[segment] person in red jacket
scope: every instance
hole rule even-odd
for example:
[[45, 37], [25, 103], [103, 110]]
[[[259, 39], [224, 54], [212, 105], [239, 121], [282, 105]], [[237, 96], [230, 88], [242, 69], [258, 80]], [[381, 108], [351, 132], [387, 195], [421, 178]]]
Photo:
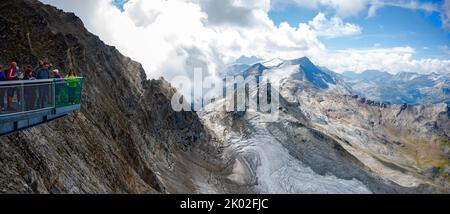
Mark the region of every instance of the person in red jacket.
[[7, 72], [7, 80], [11, 81], [16, 80], [18, 80], [17, 73], [17, 64], [16, 62], [12, 62], [10, 65], [9, 69], [8, 67], [6, 74]]
[[[6, 71], [6, 75], [7, 81], [15, 81], [19, 79], [17, 76], [17, 64], [16, 62], [12, 62], [10, 65], [10, 66]], [[15, 111], [15, 109], [13, 107], [13, 98], [16, 91], [16, 87], [12, 87], [7, 90], [7, 110], [10, 111]]]

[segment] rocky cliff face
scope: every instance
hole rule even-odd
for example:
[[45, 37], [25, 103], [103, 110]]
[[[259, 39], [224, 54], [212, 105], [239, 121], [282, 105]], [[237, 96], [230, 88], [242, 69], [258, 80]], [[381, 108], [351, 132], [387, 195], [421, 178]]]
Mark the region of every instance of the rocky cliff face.
[[[64, 71], [71, 67], [75, 68], [85, 79], [85, 85], [82, 96], [82, 109], [66, 118], [12, 135], [0, 138], [0, 192], [7, 193], [173, 193], [212, 192], [233, 192], [233, 186], [223, 186], [221, 175], [213, 170], [226, 169], [216, 157], [216, 145], [202, 125], [195, 113], [187, 112], [178, 113], [171, 110], [170, 103], [171, 96], [175, 92], [168, 83], [163, 80], [148, 81], [140, 64], [124, 56], [113, 47], [106, 45], [97, 37], [91, 34], [85, 29], [81, 20], [74, 15], [43, 4], [35, 0], [5, 0], [0, 2], [0, 62], [5, 63], [15, 60], [21, 65], [34, 64], [38, 58], [46, 58], [56, 67]], [[208, 183], [215, 184], [213, 188]]]
[[333, 138], [348, 151], [376, 174], [399, 185], [406, 187], [416, 187], [420, 184], [428, 184], [435, 187], [437, 191], [447, 192], [449, 188], [448, 170], [450, 166], [449, 152], [450, 140], [449, 132], [450, 128], [449, 108], [445, 103], [428, 106], [389, 105], [357, 97], [320, 91], [313, 88], [299, 86], [294, 82], [286, 83], [280, 92], [291, 102], [298, 103], [301, 110], [311, 121], [315, 129]]

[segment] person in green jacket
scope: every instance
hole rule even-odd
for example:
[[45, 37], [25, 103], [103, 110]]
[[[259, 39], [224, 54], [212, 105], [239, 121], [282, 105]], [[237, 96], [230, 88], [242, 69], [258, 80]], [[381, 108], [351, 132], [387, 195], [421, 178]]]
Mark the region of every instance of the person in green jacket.
[[79, 85], [80, 84], [79, 79], [74, 69], [72, 68], [71, 68], [65, 78], [67, 83], [68, 88], [68, 92], [69, 104], [76, 104], [76, 92], [77, 88]]

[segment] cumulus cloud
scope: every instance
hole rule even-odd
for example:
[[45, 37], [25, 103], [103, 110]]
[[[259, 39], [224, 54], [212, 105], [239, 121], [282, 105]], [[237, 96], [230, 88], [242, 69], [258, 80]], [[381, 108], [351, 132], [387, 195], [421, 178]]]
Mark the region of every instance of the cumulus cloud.
[[321, 36], [333, 38], [343, 36], [349, 36], [361, 34], [362, 28], [357, 25], [349, 23], [344, 23], [342, 19], [338, 17], [333, 17], [329, 19], [323, 13], [319, 13], [316, 17], [313, 18], [313, 20], [309, 21], [309, 25], [316, 31], [319, 36]]
[[149, 2], [147, 1], [138, 1], [136, 2], [131, 2], [128, 4], [126, 4], [126, 11], [124, 7], [123, 9], [131, 20], [133, 20], [133, 21], [137, 27], [146, 27], [155, 22], [158, 17], [161, 13], [161, 10], [157, 10], [162, 7], [161, 2], [156, 2], [159, 6], [155, 8], [151, 8], [143, 4], [145, 4]]
[[200, 0], [199, 3], [202, 9], [208, 16], [208, 23], [218, 25], [228, 24], [249, 27], [254, 27], [259, 25], [257, 24], [261, 24], [256, 13], [261, 12], [267, 12], [270, 7], [270, 0], [222, 0], [218, 1], [206, 0]]
[[[123, 13], [110, 4], [109, 0], [82, 0], [86, 7], [95, 8], [91, 13], [82, 13], [83, 8], [77, 7], [72, 0], [41, 0], [66, 10], [76, 12], [86, 24], [89, 30], [98, 35], [107, 43], [118, 47], [122, 52], [143, 63], [151, 76], [160, 75], [166, 64], [170, 64], [171, 60], [184, 58], [189, 59], [188, 55], [194, 53], [198, 55], [200, 52], [205, 62], [230, 61], [244, 55], [253, 56], [268, 57], [275, 51], [282, 56], [291, 57], [295, 55], [303, 55], [311, 53], [315, 50], [324, 50], [324, 46], [317, 38], [316, 32], [306, 24], [300, 24], [294, 27], [284, 22], [277, 26], [270, 20], [267, 14], [268, 8], [263, 3], [251, 10], [251, 4], [247, 1], [229, 1], [224, 5], [230, 8], [221, 8], [228, 11], [244, 9], [250, 10], [253, 17], [253, 27], [244, 27], [241, 23], [226, 16], [217, 16], [216, 11], [205, 11], [206, 0], [201, 0], [197, 3], [185, 0], [174, 0], [170, 1], [160, 0], [149, 1], [139, 0], [131, 0], [125, 4]], [[224, 25], [218, 23], [229, 23]]]
[[[123, 6], [123, 12], [113, 6], [109, 0], [81, 0], [84, 7], [81, 7], [72, 0], [41, 0], [68, 11], [75, 12], [84, 22], [88, 30], [99, 36], [103, 41], [118, 48], [121, 52], [135, 60], [142, 63], [149, 78], [158, 78], [163, 75], [168, 81], [177, 76], [185, 76], [193, 79], [194, 68], [203, 68], [205, 76], [214, 76], [227, 65], [243, 55], [264, 58], [271, 58], [275, 55], [284, 58], [293, 58], [301, 56], [316, 56], [325, 51], [325, 47], [319, 40], [315, 31], [308, 24], [302, 23], [297, 26], [292, 26], [287, 23], [281, 23], [277, 27], [268, 16], [266, 4], [262, 3], [253, 8], [249, 2], [234, 0], [222, 5], [229, 8], [221, 8], [233, 14], [241, 10], [250, 11], [248, 20], [243, 22], [239, 19], [231, 18], [226, 15], [217, 15], [216, 10], [206, 10], [207, 0], [192, 1], [186, 0], [154, 0], [150, 1], [142, 0], [131, 0]], [[90, 12], [84, 11], [85, 7], [91, 8]]]

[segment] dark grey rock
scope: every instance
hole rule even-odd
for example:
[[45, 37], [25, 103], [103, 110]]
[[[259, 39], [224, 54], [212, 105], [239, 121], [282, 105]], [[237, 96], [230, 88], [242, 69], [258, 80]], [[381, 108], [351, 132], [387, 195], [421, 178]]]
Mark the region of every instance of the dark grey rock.
[[438, 167], [433, 167], [426, 169], [424, 172], [425, 176], [426, 176], [431, 179], [435, 179], [439, 177], [440, 175], [440, 168]]

